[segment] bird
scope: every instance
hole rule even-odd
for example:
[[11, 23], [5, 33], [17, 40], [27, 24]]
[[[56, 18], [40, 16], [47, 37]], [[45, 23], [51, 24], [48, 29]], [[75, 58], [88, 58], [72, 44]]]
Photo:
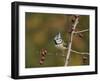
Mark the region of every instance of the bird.
[[55, 47], [60, 50], [63, 51], [67, 49], [67, 44], [65, 43], [64, 42], [61, 36], [61, 33], [59, 31], [58, 34], [54, 37]]

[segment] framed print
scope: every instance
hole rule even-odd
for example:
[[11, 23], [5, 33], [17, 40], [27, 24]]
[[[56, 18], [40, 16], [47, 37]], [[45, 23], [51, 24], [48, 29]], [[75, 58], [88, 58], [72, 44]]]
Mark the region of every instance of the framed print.
[[97, 7], [93, 6], [89, 6], [71, 5], [54, 4], [42, 3], [21, 2], [20, 2], [12, 2], [12, 56], [11, 63], [12, 61], [11, 77], [15, 79], [34, 78], [50, 77], [63, 76], [81, 75], [90, 74], [97, 74]]

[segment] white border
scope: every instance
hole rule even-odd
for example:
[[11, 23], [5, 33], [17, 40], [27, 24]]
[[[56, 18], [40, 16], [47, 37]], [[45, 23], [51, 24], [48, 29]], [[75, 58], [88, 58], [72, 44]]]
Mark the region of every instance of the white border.
[[[20, 76], [27, 75], [33, 75], [48, 74], [67, 73], [80, 72], [95, 71], [95, 14], [94, 10], [79, 9], [67, 8], [58, 8], [48, 7], [32, 6], [20, 6], [19, 9], [19, 40], [20, 38], [19, 43], [19, 74]], [[25, 66], [25, 12], [29, 12], [44, 13], [52, 13], [67, 14], [76, 14], [85, 15], [89, 15], [90, 17], [90, 65], [88, 66], [77, 66], [61, 67], [52, 67], [48, 68], [50, 67], [46, 68], [32, 68], [26, 69]]]

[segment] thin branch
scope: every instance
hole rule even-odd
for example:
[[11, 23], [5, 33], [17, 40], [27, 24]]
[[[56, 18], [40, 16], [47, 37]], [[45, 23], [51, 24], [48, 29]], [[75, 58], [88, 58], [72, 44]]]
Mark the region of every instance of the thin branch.
[[89, 53], [87, 52], [79, 52], [71, 49], [71, 52], [75, 52], [74, 53], [83, 55], [86, 54], [84, 55], [89, 55]]
[[[89, 53], [87, 52], [81, 52], [71, 49], [71, 52], [78, 54], [85, 55], [83, 54], [89, 55]], [[68, 49], [67, 47], [66, 49]]]
[[[85, 55], [89, 55], [89, 53], [87, 52], [81, 52], [70, 49], [72, 50], [70, 51], [76, 54]], [[67, 55], [64, 55], [56, 53], [56, 54], [49, 53], [46, 55], [53, 56], [53, 55], [65, 57]]]
[[89, 29], [87, 29], [83, 30], [74, 32], [75, 33], [81, 33], [89, 31]]
[[72, 43], [74, 32], [76, 31], [74, 31], [76, 27], [79, 22], [78, 20], [80, 19], [77, 17], [74, 24], [73, 25], [73, 29], [72, 27], [73, 31], [71, 33], [70, 41], [68, 47], [68, 51], [66, 56], [65, 65], [66, 67], [68, 64], [69, 59], [71, 52]]

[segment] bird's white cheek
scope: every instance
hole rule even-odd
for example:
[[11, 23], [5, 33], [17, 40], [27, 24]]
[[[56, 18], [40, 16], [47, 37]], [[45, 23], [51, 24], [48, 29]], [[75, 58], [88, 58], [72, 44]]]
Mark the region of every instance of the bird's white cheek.
[[62, 40], [60, 39], [55, 41], [58, 43], [62, 43]]

